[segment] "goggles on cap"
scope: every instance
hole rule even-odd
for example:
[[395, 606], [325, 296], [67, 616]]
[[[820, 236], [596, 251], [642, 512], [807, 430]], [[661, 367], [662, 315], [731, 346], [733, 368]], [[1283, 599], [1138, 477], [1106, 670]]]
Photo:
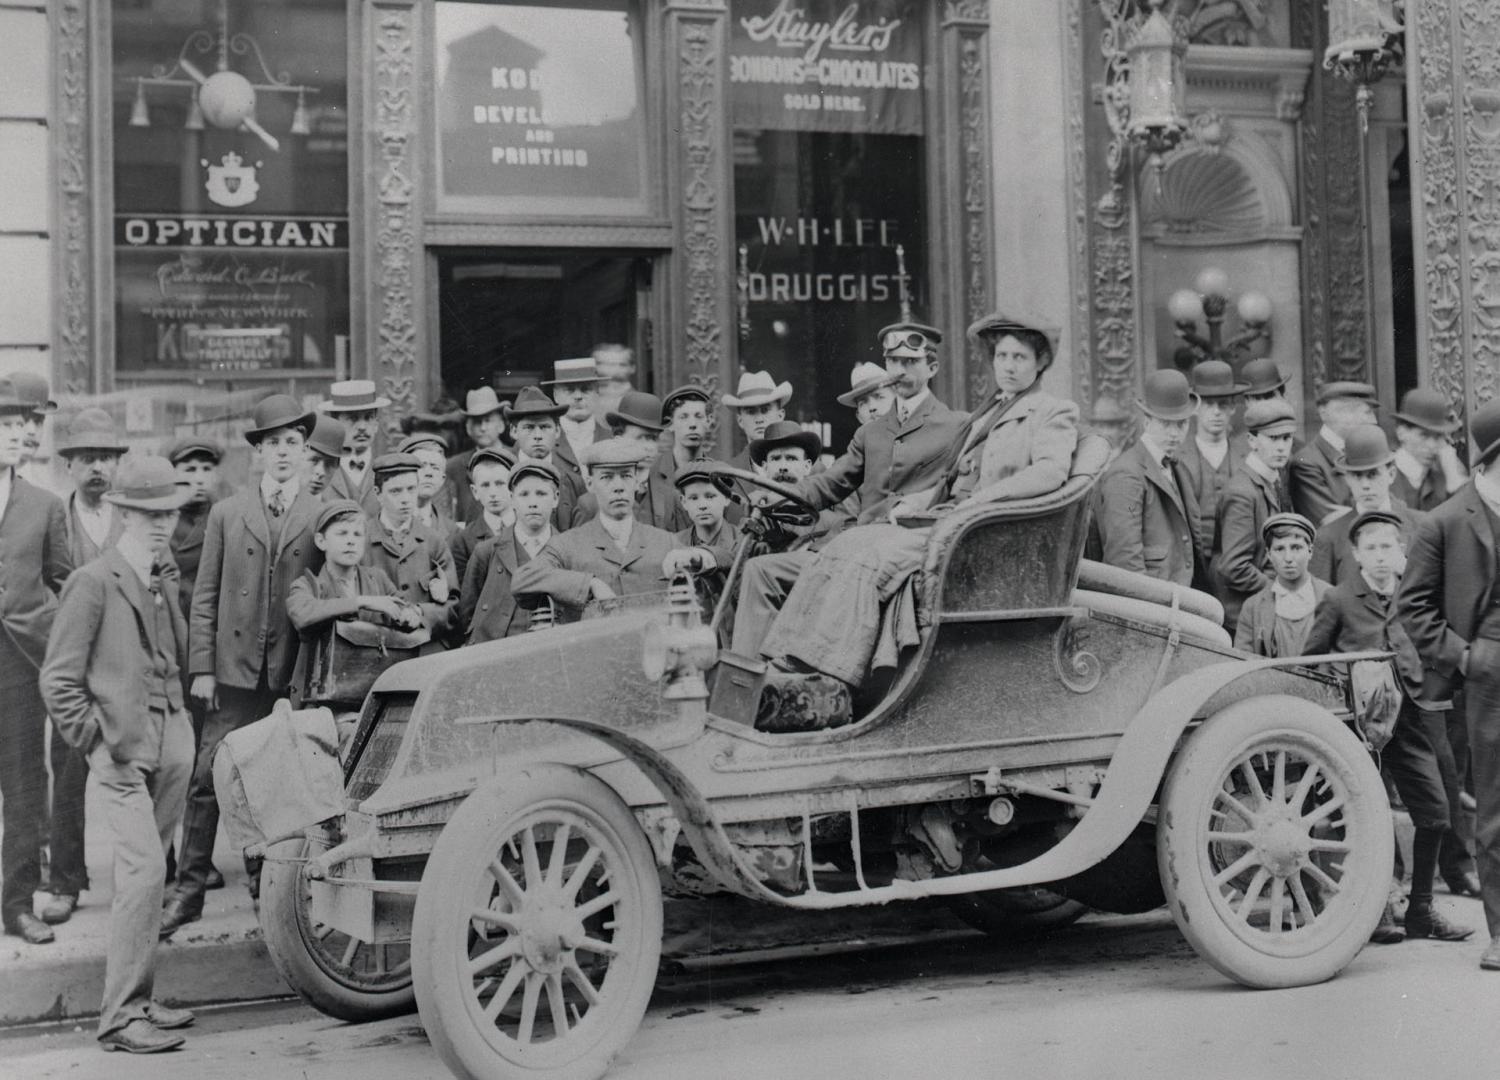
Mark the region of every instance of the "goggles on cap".
[[931, 347], [929, 340], [924, 334], [914, 331], [896, 331], [887, 332], [883, 339], [882, 346], [885, 351], [891, 351], [901, 348], [924, 351]]

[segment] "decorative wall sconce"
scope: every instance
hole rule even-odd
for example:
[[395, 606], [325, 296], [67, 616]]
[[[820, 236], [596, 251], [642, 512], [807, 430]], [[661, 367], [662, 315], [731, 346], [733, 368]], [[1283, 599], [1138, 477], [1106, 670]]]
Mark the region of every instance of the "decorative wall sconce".
[[[1227, 274], [1218, 268], [1209, 267], [1199, 273], [1192, 289], [1179, 289], [1168, 299], [1167, 308], [1174, 321], [1176, 336], [1185, 343], [1182, 351], [1191, 355], [1193, 364], [1210, 359], [1231, 362], [1243, 355], [1257, 342], [1264, 341], [1269, 345], [1271, 338], [1269, 324], [1273, 311], [1271, 300], [1260, 292], [1246, 291], [1239, 296], [1236, 309], [1244, 330], [1227, 341], [1223, 340], [1223, 325], [1229, 302]], [[1206, 324], [1207, 336], [1198, 333], [1199, 321]]]
[[1130, 33], [1126, 46], [1129, 68], [1129, 117], [1125, 129], [1129, 139], [1144, 148], [1159, 185], [1163, 166], [1163, 157], [1180, 143], [1188, 128], [1185, 100], [1187, 86], [1182, 64], [1189, 43], [1162, 11], [1163, 0], [1150, 0], [1150, 12]]
[[[146, 94], [146, 87], [187, 88], [192, 95], [184, 125], [186, 130], [202, 131], [206, 123], [222, 130], [246, 129], [259, 137], [273, 151], [279, 150], [280, 142], [257, 122], [255, 115], [257, 91], [298, 95], [288, 133], [298, 136], [310, 135], [310, 120], [305, 97], [319, 92], [316, 87], [292, 83], [288, 74], [273, 75], [257, 41], [247, 33], [228, 34], [228, 0], [221, 0], [216, 35], [204, 30], [194, 31], [183, 43], [174, 66], [154, 65], [151, 77], [136, 77], [136, 92], [129, 123], [131, 127], [145, 128], [151, 125]], [[262, 81], [255, 82], [229, 67], [229, 53], [239, 56], [253, 55], [260, 68]], [[215, 55], [216, 71], [207, 76], [188, 54]]]
[[1372, 85], [1382, 78], [1391, 64], [1404, 54], [1404, 28], [1402, 18], [1403, 0], [1328, 0], [1329, 44], [1325, 51], [1323, 67], [1357, 85], [1356, 102], [1362, 134], [1367, 134], [1369, 113], [1373, 99]]

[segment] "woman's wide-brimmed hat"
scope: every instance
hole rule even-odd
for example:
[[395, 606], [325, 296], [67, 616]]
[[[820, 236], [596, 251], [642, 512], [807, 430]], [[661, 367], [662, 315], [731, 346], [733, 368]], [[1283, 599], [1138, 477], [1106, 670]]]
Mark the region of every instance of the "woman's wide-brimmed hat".
[[1007, 333], [1017, 330], [1025, 330], [1040, 334], [1047, 340], [1050, 350], [1055, 356], [1060, 340], [1060, 328], [1051, 321], [1035, 317], [1028, 313], [1008, 314], [996, 311], [981, 318], [968, 327], [967, 335], [971, 340], [984, 345], [991, 351], [996, 340]]
[[784, 381], [778, 384], [770, 373], [765, 371], [742, 372], [735, 394], [724, 394], [722, 398], [724, 404], [733, 408], [758, 406], [770, 403], [784, 403], [792, 397], [793, 387], [789, 381]]
[[816, 461], [822, 450], [821, 437], [815, 432], [804, 429], [794, 421], [778, 421], [767, 426], [761, 438], [750, 441], [749, 457], [756, 466], [762, 465], [772, 450], [784, 446], [801, 446], [809, 460]]
[[1137, 399], [1138, 406], [1151, 417], [1166, 421], [1178, 421], [1185, 420], [1194, 415], [1200, 398], [1193, 392], [1186, 376], [1176, 369], [1159, 369], [1147, 375], [1144, 382], [1143, 396]]
[[115, 476], [115, 486], [102, 497], [115, 506], [145, 511], [167, 511], [180, 509], [189, 498], [188, 492], [177, 484], [176, 470], [166, 458], [153, 454], [140, 454], [132, 456], [122, 463]]
[[293, 397], [283, 394], [272, 394], [256, 404], [252, 413], [252, 427], [244, 433], [247, 441], [257, 445], [266, 434], [284, 428], [296, 428], [301, 430], [305, 436], [311, 433], [315, 425], [317, 414], [315, 410], [304, 410]]

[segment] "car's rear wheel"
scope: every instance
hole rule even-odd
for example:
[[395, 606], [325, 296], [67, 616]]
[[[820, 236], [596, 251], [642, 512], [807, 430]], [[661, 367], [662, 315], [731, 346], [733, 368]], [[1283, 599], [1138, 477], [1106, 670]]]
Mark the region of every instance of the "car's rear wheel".
[[272, 846], [261, 873], [260, 918], [263, 936], [276, 969], [299, 996], [324, 1013], [343, 1020], [366, 1021], [410, 1012], [415, 1002], [408, 944], [371, 944], [314, 921], [310, 913], [310, 887], [302, 872], [309, 841], [295, 838]]
[[416, 903], [413, 935], [415, 986], [423, 1026], [445, 1063], [458, 1077], [587, 1080], [600, 1076], [637, 1029], [653, 988], [661, 948], [662, 906], [658, 876], [650, 846], [631, 812], [610, 788], [592, 776], [561, 766], [532, 767], [471, 794], [444, 828], [427, 863]]
[[958, 917], [972, 927], [1000, 940], [1019, 940], [1059, 930], [1076, 922], [1089, 910], [1085, 905], [1044, 887], [1034, 886], [992, 890], [949, 897], [949, 906]]
[[1227, 976], [1250, 987], [1269, 988], [1312, 984], [1333, 977], [1360, 952], [1380, 918], [1392, 872], [1393, 836], [1389, 806], [1379, 773], [1360, 741], [1330, 713], [1309, 701], [1289, 696], [1268, 696], [1237, 702], [1209, 718], [1191, 737], [1173, 764], [1164, 791], [1158, 829], [1158, 864], [1170, 907], [1182, 932], [1202, 957]]

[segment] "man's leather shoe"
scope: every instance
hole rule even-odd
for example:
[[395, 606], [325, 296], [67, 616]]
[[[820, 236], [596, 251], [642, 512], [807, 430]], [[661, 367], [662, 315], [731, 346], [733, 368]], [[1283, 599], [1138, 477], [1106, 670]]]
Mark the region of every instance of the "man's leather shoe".
[[44, 906], [40, 918], [49, 925], [55, 925], [67, 922], [71, 917], [78, 904], [78, 896], [71, 894], [57, 894]]
[[1491, 942], [1481, 957], [1480, 966], [1482, 970], [1500, 971], [1500, 935], [1492, 938]]
[[122, 1051], [141, 1054], [157, 1053], [178, 1048], [186, 1041], [182, 1036], [164, 1032], [148, 1020], [139, 1018], [129, 1022], [123, 1027], [99, 1037], [100, 1046], [107, 1051]]
[[1477, 874], [1473, 871], [1465, 871], [1465, 872], [1444, 878], [1448, 888], [1453, 895], [1473, 897], [1481, 896], [1480, 884]]
[[4, 927], [6, 934], [20, 937], [30, 944], [36, 945], [50, 943], [55, 940], [54, 932], [46, 923], [32, 914], [23, 912], [6, 921]]
[[146, 1017], [154, 1026], [163, 1031], [181, 1029], [189, 1026], [195, 1022], [195, 1015], [189, 1010], [172, 1008], [151, 1000], [146, 1007]]
[[1377, 944], [1390, 944], [1399, 943], [1405, 939], [1406, 934], [1397, 923], [1392, 905], [1389, 901], [1385, 904], [1379, 923], [1371, 935], [1370, 942]]
[[1405, 933], [1408, 938], [1426, 938], [1441, 941], [1457, 942], [1466, 940], [1474, 934], [1472, 928], [1464, 927], [1451, 922], [1438, 910], [1430, 904], [1411, 906], [1408, 910], [1405, 921]]
[[220, 872], [215, 868], [211, 866], [206, 877], [206, 889], [211, 890], [222, 889], [225, 885], [225, 880]]
[[174, 897], [166, 902], [163, 908], [159, 934], [159, 939], [165, 939], [170, 936], [184, 925], [197, 920], [201, 917], [201, 905], [190, 905], [181, 899]]

